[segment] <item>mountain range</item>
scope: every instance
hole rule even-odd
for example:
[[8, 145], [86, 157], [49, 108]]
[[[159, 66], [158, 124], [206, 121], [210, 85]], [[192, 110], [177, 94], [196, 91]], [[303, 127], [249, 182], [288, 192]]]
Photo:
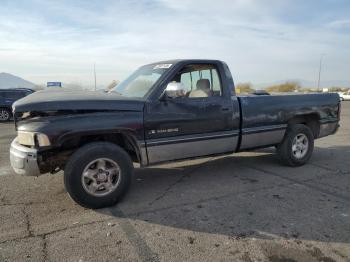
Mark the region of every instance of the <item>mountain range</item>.
[[[2, 72], [1, 74], [0, 72], [0, 89], [15, 88], [29, 88], [37, 90], [44, 89], [46, 85], [44, 84], [35, 84], [20, 77], [7, 73]], [[77, 90], [93, 90], [95, 86], [89, 85], [84, 85], [84, 86], [79, 83], [62, 83], [62, 85], [64, 89]], [[97, 89], [103, 89], [106, 87], [102, 85], [97, 85]]]
[[35, 84], [31, 82], [17, 76], [7, 73], [2, 72], [1, 74], [0, 72], [0, 89], [13, 88], [34, 88], [35, 86]]

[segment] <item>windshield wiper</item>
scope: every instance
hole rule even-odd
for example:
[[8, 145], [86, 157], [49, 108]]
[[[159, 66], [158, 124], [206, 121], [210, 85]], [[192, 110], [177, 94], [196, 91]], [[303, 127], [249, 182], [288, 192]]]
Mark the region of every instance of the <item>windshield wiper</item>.
[[118, 94], [117, 95], [123, 96], [123, 94], [118, 92], [114, 90], [112, 90], [108, 93], [112, 93], [111, 92]]

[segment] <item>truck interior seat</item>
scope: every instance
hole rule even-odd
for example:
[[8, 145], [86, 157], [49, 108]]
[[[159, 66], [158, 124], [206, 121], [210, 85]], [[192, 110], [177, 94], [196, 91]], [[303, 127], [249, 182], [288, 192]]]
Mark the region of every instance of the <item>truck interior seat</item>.
[[208, 97], [212, 95], [211, 92], [210, 86], [210, 82], [209, 79], [199, 79], [196, 84], [196, 89], [190, 92], [189, 97]]

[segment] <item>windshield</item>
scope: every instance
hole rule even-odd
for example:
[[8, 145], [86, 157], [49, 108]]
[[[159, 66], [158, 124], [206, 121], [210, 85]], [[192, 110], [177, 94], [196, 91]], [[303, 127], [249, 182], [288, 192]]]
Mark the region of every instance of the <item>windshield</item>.
[[123, 96], [130, 97], [134, 97], [141, 98], [145, 97], [150, 90], [161, 76], [171, 67], [171, 64], [152, 64], [154, 65], [149, 65], [141, 67], [132, 74], [126, 79], [115, 87], [112, 91], [117, 93]]

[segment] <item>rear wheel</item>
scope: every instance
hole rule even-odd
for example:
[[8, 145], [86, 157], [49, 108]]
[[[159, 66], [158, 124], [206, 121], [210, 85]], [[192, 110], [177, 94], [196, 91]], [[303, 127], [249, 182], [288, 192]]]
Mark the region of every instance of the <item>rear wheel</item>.
[[0, 108], [0, 121], [2, 122], [9, 121], [11, 116], [11, 113], [9, 109], [5, 108]]
[[74, 201], [85, 207], [92, 208], [101, 208], [113, 205], [124, 195], [129, 187], [133, 170], [132, 162], [128, 154], [120, 147], [111, 143], [101, 142], [97, 142], [86, 145], [76, 151], [69, 160], [66, 166], [64, 176], [64, 181], [67, 191]]
[[300, 124], [296, 124], [289, 126], [287, 130], [284, 138], [282, 142], [277, 147], [277, 151], [279, 155], [281, 160], [286, 164], [290, 166], [300, 166], [305, 164], [310, 158], [312, 154], [314, 146], [314, 139], [312, 131], [306, 125]]

